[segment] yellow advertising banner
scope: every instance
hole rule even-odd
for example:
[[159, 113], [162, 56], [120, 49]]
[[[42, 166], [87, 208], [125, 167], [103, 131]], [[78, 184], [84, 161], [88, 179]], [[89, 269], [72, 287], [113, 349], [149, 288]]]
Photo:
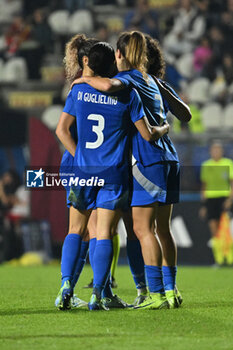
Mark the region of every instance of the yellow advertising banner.
[[37, 92], [23, 91], [25, 92], [19, 91], [21, 92], [13, 92], [9, 94], [9, 100], [8, 100], [10, 108], [27, 108], [42, 107], [46, 107], [52, 104], [54, 94], [55, 93], [51, 91], [45, 92]]

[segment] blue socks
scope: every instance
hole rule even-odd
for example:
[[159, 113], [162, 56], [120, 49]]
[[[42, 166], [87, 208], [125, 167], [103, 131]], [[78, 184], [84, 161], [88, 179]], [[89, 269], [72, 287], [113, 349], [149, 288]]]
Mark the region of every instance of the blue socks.
[[133, 278], [137, 289], [142, 289], [146, 288], [144, 262], [141, 249], [140, 241], [138, 240], [128, 240], [127, 238], [127, 253], [128, 261]]
[[[113, 293], [111, 287], [111, 276], [109, 273], [109, 276], [107, 280], [103, 290], [102, 289], [102, 294], [101, 296], [102, 298], [107, 297], [109, 298], [113, 296]], [[96, 238], [94, 238], [90, 240], [89, 245], [89, 257], [90, 263], [93, 270], [93, 263], [95, 250], [96, 246], [96, 242], [97, 242]]]
[[172, 290], [174, 290], [176, 282], [176, 278], [177, 268], [176, 266], [164, 266], [162, 267], [163, 275], [163, 282], [164, 280], [165, 291]]
[[108, 239], [104, 239], [106, 240], [97, 240], [94, 255], [93, 267], [94, 277], [93, 286], [97, 295], [97, 297], [101, 297], [102, 290], [104, 289], [107, 279], [110, 273], [111, 264], [113, 255], [113, 251], [112, 240]]
[[165, 292], [164, 289], [163, 281], [162, 268], [158, 266], [155, 266], [145, 265], [145, 269], [150, 293], [163, 293]]
[[87, 241], [82, 241], [80, 250], [79, 257], [76, 264], [74, 272], [72, 281], [71, 282], [71, 287], [73, 290], [77, 282], [85, 264], [88, 250], [89, 244], [89, 242]]
[[96, 238], [94, 238], [90, 240], [89, 243], [89, 260], [93, 271], [94, 251], [95, 253], [96, 242], [97, 242]]
[[76, 263], [79, 256], [80, 249], [82, 240], [80, 235], [76, 234], [68, 234], [65, 239], [63, 244], [62, 253], [61, 264], [62, 284], [63, 287], [64, 282], [68, 280], [72, 280], [73, 275]]

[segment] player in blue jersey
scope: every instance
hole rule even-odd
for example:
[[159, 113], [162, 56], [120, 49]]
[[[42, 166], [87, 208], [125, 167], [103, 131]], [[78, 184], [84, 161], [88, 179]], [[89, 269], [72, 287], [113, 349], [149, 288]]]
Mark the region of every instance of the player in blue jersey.
[[[86, 38], [86, 36], [82, 34], [78, 34], [71, 38], [66, 47], [66, 52], [64, 61], [65, 63], [66, 79], [70, 82], [82, 74], [83, 65], [82, 61], [84, 56], [88, 56], [91, 46], [99, 41], [92, 38]], [[95, 240], [96, 213], [93, 212], [89, 220], [88, 231], [89, 235], [82, 242], [81, 253], [81, 257], [77, 263], [74, 275], [75, 276], [72, 283], [74, 287], [84, 266], [89, 245], [89, 237], [90, 239], [90, 254], [93, 250], [92, 247]], [[118, 259], [120, 247], [119, 237], [116, 231], [113, 236], [113, 260], [111, 268], [111, 285], [115, 287], [117, 286], [116, 282], [114, 278], [116, 266]], [[65, 170], [67, 173], [72, 172], [73, 156], [66, 150], [63, 155], [61, 163], [61, 169]], [[70, 209], [70, 220], [75, 222], [76, 218], [76, 211], [73, 210], [68, 199], [69, 193], [69, 186], [66, 187], [67, 197], [67, 205]], [[72, 306], [79, 307], [86, 304], [74, 295], [72, 298]], [[70, 128], [71, 135], [77, 144], [77, 132], [75, 122]], [[55, 304], [59, 303], [59, 298], [57, 298]]]
[[[75, 234], [70, 231], [63, 244], [61, 269], [62, 273], [62, 285], [60, 293], [62, 297], [60, 308], [65, 309], [69, 308], [72, 294], [71, 282], [76, 261], [79, 256], [81, 240], [85, 233], [91, 210], [97, 207], [97, 241], [94, 256], [94, 285], [92, 297], [89, 306], [90, 310], [104, 308], [101, 302], [101, 294], [109, 274], [112, 255], [111, 231], [119, 219], [119, 210], [127, 207], [128, 195], [128, 153], [129, 141], [128, 132], [131, 119], [144, 138], [148, 141], [154, 140], [158, 134], [158, 130], [155, 126], [150, 133], [144, 119], [144, 112], [139, 98], [135, 90], [129, 90], [121, 93], [109, 95], [100, 93], [87, 85], [73, 87], [66, 101], [66, 106], [58, 124], [57, 135], [66, 148], [75, 158], [75, 172], [79, 182], [72, 186], [69, 198], [73, 207], [77, 209], [78, 220]], [[87, 71], [100, 75], [107, 75], [106, 70], [111, 68], [114, 58], [114, 54], [110, 46], [100, 42], [92, 47], [89, 59], [85, 58], [84, 64]], [[72, 116], [76, 117], [78, 140], [77, 149], [69, 130], [72, 123]], [[167, 125], [161, 128], [166, 132]]]
[[[82, 34], [78, 34], [73, 36], [66, 45], [65, 56], [64, 60], [65, 66], [66, 77], [69, 82], [71, 82], [76, 78], [82, 74], [83, 66], [83, 59], [88, 56], [90, 50], [93, 45], [99, 41], [92, 38], [88, 38]], [[89, 238], [87, 234], [82, 240], [79, 259], [77, 260], [71, 284], [73, 289], [81, 273], [85, 263], [88, 250], [89, 246]], [[76, 210], [72, 207], [71, 203], [68, 198], [70, 191], [70, 187], [66, 185], [66, 195], [67, 205], [69, 209], [69, 225], [72, 232], [76, 232], [76, 224], [78, 220]], [[60, 173], [72, 173], [73, 169], [74, 157], [70, 154], [68, 150], [65, 150], [61, 162]], [[76, 145], [77, 143], [77, 128], [75, 118], [71, 117], [73, 122], [70, 127], [70, 133], [73, 140]], [[71, 303], [73, 307], [80, 307], [88, 305], [86, 302], [80, 299], [74, 294], [71, 299]], [[61, 302], [62, 296], [60, 292], [55, 301], [55, 306], [59, 306]], [[94, 216], [90, 221], [89, 226], [90, 232], [92, 232], [93, 222], [95, 222]]]
[[[171, 232], [171, 218], [173, 206], [173, 202], [170, 198], [173, 194], [173, 192], [178, 190], [179, 186], [179, 172], [174, 171], [168, 178], [167, 186], [168, 186], [167, 192], [168, 194], [166, 203], [158, 205], [157, 226], [156, 230], [162, 246], [163, 254], [163, 278], [167, 297], [169, 300], [170, 289], [171, 291], [174, 287], [179, 304], [181, 304], [183, 300], [181, 295], [176, 286], [174, 279], [176, 273], [177, 257], [177, 251], [176, 244]], [[165, 73], [165, 64], [159, 43], [159, 42], [148, 35], [146, 35], [147, 47], [147, 55], [148, 59], [147, 72], [154, 77], [158, 86], [163, 99], [164, 106], [166, 115], [169, 110], [180, 120], [187, 122], [191, 119], [191, 115], [189, 107], [183, 102], [171, 86], [163, 80]]]
[[[163, 223], [166, 230], [170, 221], [171, 208], [171, 204], [177, 202], [179, 198], [179, 162], [177, 154], [170, 138], [166, 135], [153, 144], [145, 143], [137, 132], [133, 138], [133, 154], [134, 158], [133, 171], [134, 178], [133, 185], [132, 208], [134, 224], [134, 230], [140, 241], [145, 264], [146, 273], [151, 296], [140, 305], [140, 308], [160, 308], [164, 303], [164, 287], [162, 281], [162, 252], [160, 246], [154, 234], [154, 222], [158, 217], [159, 203], [167, 204], [166, 209], [167, 225], [164, 224], [164, 216], [161, 221], [160, 228]], [[142, 99], [146, 115], [151, 125], [161, 125], [166, 119], [166, 114], [161, 94], [157, 85], [152, 77], [146, 74], [145, 70], [146, 60], [142, 60], [142, 53], [146, 51], [146, 41], [144, 36], [139, 32], [132, 32], [130, 33], [123, 33], [118, 40], [117, 45], [116, 57], [118, 69], [120, 73], [113, 79], [89, 78], [84, 77], [80, 80], [88, 83], [92, 86], [100, 90], [110, 92], [117, 91], [125, 86], [129, 86], [136, 87]], [[169, 300], [170, 307], [177, 307], [178, 303], [175, 291], [175, 286], [176, 266], [171, 266], [168, 278], [170, 282], [166, 289], [166, 294]], [[180, 115], [179, 118], [188, 121], [190, 118], [190, 112], [184, 115]], [[167, 276], [167, 270], [165, 265], [164, 271]], [[170, 228], [167, 233], [170, 236]]]

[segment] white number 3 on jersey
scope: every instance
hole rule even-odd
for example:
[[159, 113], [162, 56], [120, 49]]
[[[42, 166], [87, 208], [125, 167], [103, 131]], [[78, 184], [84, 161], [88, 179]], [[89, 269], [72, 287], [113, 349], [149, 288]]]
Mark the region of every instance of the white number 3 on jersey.
[[94, 125], [92, 126], [92, 130], [97, 136], [97, 138], [95, 142], [86, 142], [86, 148], [92, 149], [96, 149], [97, 148], [103, 143], [104, 139], [104, 135], [102, 131], [104, 130], [105, 124], [105, 120], [103, 116], [98, 114], [90, 114], [87, 118], [87, 119], [97, 121], [98, 123], [98, 125]]

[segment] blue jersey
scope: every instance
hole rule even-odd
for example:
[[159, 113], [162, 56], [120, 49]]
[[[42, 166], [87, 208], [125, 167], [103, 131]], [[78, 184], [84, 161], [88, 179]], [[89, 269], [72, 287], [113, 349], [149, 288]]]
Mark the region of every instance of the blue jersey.
[[[171, 92], [174, 96], [180, 100], [182, 99], [179, 96], [171, 86], [166, 82], [160, 79], [159, 80], [163, 86]], [[167, 101], [167, 100], [162, 97], [164, 105], [165, 113], [167, 114], [169, 110], [172, 112], [170, 109], [169, 105]]]
[[136, 90], [132, 89], [128, 89], [112, 95], [101, 93], [85, 83], [73, 87], [67, 98], [64, 111], [76, 117], [78, 140], [75, 156], [74, 165], [79, 167], [84, 173], [97, 173], [109, 170], [114, 178], [114, 171], [128, 164], [129, 148], [129, 131], [133, 126], [132, 122], [134, 123], [145, 116], [140, 98]]
[[[157, 85], [152, 77], [148, 74], [148, 81], [146, 81], [138, 70], [134, 69], [132, 70], [126, 71], [118, 73], [114, 78], [119, 80], [128, 87], [136, 88], [141, 98], [145, 112], [150, 124], [155, 126], [162, 125], [165, 120], [166, 122], [166, 109], [165, 111], [163, 100]], [[133, 154], [136, 159], [145, 166], [151, 165], [155, 163], [162, 162], [173, 161], [178, 162], [178, 156], [174, 147], [168, 135], [165, 135], [157, 141], [153, 143], [149, 143], [144, 140], [138, 132], [133, 135]]]

